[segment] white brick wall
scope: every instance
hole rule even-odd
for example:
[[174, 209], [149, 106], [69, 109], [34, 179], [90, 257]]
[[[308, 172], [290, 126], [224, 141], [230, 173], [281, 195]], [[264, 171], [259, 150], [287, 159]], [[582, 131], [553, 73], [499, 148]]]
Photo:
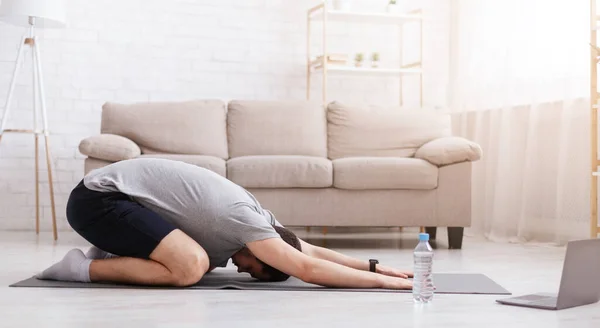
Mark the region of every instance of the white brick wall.
[[[168, 100], [185, 100], [193, 98], [248, 99], [303, 99], [305, 95], [305, 47], [306, 9], [318, 1], [264, 0], [72, 0], [68, 2], [69, 28], [40, 31], [54, 169], [57, 210], [60, 228], [69, 228], [63, 215], [68, 193], [83, 176], [83, 157], [76, 151], [80, 140], [99, 131], [101, 105], [106, 101], [130, 102]], [[33, 137], [28, 135], [5, 135], [0, 144], [0, 229], [34, 229], [35, 212]], [[428, 16], [425, 25], [425, 101], [427, 106], [442, 106], [446, 104], [449, 6], [445, 1], [421, 0]], [[388, 25], [372, 26], [332, 23], [330, 32], [331, 52], [380, 52], [383, 65], [396, 63], [398, 50], [393, 41], [398, 39], [397, 29]], [[337, 77], [331, 79], [330, 100], [361, 101], [377, 104], [393, 104], [397, 101], [398, 78], [377, 78]], [[4, 106], [20, 39], [24, 29], [0, 23], [0, 109]], [[27, 60], [18, 83], [8, 127], [31, 127], [32, 108], [31, 65]], [[42, 138], [40, 158], [42, 185], [42, 229], [50, 229], [50, 208]], [[384, 8], [385, 0], [355, 0], [355, 8], [368, 10]], [[320, 45], [319, 24], [315, 24], [313, 36], [315, 51]], [[407, 101], [415, 100], [416, 90], [406, 88], [405, 95]], [[319, 99], [320, 79], [314, 78], [315, 98]], [[408, 39], [407, 46], [413, 47], [418, 44]]]

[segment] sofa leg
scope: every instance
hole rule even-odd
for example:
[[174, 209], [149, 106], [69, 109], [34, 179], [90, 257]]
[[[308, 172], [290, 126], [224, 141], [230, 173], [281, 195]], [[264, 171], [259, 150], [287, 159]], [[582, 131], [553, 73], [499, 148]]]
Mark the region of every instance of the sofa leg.
[[425, 230], [425, 232], [429, 234], [429, 236], [430, 240], [434, 240], [436, 239], [437, 227], [426, 227]]
[[449, 249], [460, 249], [462, 248], [462, 244], [464, 229], [464, 227], [448, 227], [448, 237]]

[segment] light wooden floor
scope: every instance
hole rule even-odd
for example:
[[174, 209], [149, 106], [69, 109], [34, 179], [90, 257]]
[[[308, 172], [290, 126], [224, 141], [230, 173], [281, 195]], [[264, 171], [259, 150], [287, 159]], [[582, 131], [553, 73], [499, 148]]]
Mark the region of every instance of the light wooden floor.
[[[43, 289], [7, 288], [9, 284], [28, 277], [58, 260], [72, 247], [87, 248], [87, 243], [73, 234], [62, 233], [58, 242], [54, 245], [48, 232], [36, 238], [35, 233], [15, 232], [0, 232], [0, 260], [2, 271], [0, 278], [0, 327], [81, 327], [85, 324], [95, 327], [340, 327], [487, 327], [564, 327], [575, 328], [600, 327], [600, 303], [561, 311], [550, 311], [504, 306], [494, 303], [498, 296], [473, 295], [436, 295], [433, 303], [425, 307], [413, 305], [410, 294], [310, 292], [236, 291], [207, 291]], [[525, 246], [509, 244], [497, 244], [466, 237], [462, 250], [446, 250], [445, 234], [439, 234], [440, 245], [436, 252], [434, 265], [437, 272], [479, 272], [487, 275], [515, 294], [557, 291], [565, 248], [549, 246]], [[411, 250], [416, 243], [415, 232], [378, 232], [343, 235], [330, 233], [325, 240], [320, 234], [307, 234], [299, 229], [299, 235], [316, 244], [328, 246], [360, 258], [378, 258], [383, 263], [410, 268]]]

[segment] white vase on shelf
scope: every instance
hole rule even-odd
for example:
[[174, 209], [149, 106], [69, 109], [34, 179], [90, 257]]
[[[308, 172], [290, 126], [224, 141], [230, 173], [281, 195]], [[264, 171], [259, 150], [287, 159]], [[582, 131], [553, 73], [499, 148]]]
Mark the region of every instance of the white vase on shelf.
[[332, 4], [333, 10], [340, 11], [350, 11], [351, 7], [351, 0], [332, 0]]
[[378, 52], [375, 52], [371, 54], [371, 67], [374, 68], [379, 68], [380, 56]]

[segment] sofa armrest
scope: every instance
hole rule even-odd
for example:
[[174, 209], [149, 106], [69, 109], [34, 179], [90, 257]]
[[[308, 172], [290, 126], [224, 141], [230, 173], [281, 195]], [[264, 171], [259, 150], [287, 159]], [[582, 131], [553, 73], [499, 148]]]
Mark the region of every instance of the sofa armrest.
[[440, 166], [448, 165], [468, 161], [476, 161], [480, 159], [482, 155], [482, 148], [476, 143], [461, 137], [441, 137], [433, 140], [421, 146], [415, 153], [415, 158], [423, 159], [435, 165]]
[[110, 134], [102, 134], [86, 138], [79, 143], [79, 151], [85, 155], [94, 158], [114, 162], [136, 158], [141, 155], [140, 147], [135, 143], [129, 139], [118, 135]]

